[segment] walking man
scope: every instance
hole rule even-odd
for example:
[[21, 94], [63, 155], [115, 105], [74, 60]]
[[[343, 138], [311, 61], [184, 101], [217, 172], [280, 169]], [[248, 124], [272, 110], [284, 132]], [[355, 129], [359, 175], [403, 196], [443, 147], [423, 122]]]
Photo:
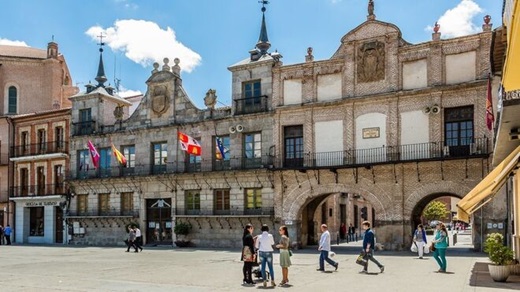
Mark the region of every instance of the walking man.
[[351, 224], [353, 223], [350, 223], [348, 229], [348, 236], [349, 241], [354, 241], [355, 233], [355, 227]]
[[11, 228], [9, 224], [4, 228], [4, 234], [6, 241], [6, 245], [11, 245]]
[[135, 254], [136, 253], [138, 252], [138, 249], [136, 245], [135, 244], [136, 235], [135, 234], [135, 230], [130, 226], [128, 226], [128, 232], [129, 230], [128, 237], [128, 246], [126, 252], [130, 252], [129, 251], [132, 246], [135, 250]]
[[138, 226], [134, 226], [134, 228], [136, 236], [135, 244], [140, 250], [141, 251], [143, 250], [142, 245], [142, 235], [140, 229], [139, 230]]
[[384, 266], [380, 263], [373, 257], [374, 245], [375, 245], [374, 234], [372, 230], [370, 229], [371, 225], [372, 224], [368, 221], [363, 221], [362, 226], [363, 230], [365, 230], [363, 241], [363, 251], [365, 254], [365, 258], [367, 261], [363, 269], [360, 273], [368, 273], [368, 260], [372, 261], [373, 262], [380, 268], [380, 272], [383, 273], [384, 271]]
[[331, 265], [334, 266], [335, 270], [337, 270], [339, 265], [339, 263], [334, 261], [333, 260], [329, 258], [329, 253], [331, 249], [330, 238], [330, 234], [328, 230], [328, 226], [326, 224], [322, 224], [321, 227], [322, 234], [320, 240], [318, 249], [320, 252], [319, 265], [319, 269], [316, 270], [319, 271], [325, 271], [324, 267], [324, 263], [325, 261]]

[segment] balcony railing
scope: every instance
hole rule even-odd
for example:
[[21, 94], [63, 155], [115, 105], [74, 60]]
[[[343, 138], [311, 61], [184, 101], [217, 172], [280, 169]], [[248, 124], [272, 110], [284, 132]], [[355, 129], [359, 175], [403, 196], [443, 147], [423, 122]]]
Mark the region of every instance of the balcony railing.
[[182, 208], [176, 207], [176, 216], [184, 216], [188, 217], [193, 216], [242, 216], [255, 215], [259, 216], [266, 215], [274, 215], [274, 208], [263, 207], [252, 209], [244, 209], [238, 210], [237, 206], [232, 206], [228, 209], [218, 210], [214, 208], [190, 209], [186, 208]]
[[85, 212], [80, 211], [76, 210], [70, 210], [68, 214], [68, 217], [123, 217], [121, 216], [128, 217], [139, 217], [139, 210], [137, 209], [133, 209], [131, 210], [111, 210], [107, 211], [95, 210], [89, 210]]
[[88, 121], [84, 122], [80, 122], [74, 123], [72, 124], [72, 128], [73, 132], [72, 135], [76, 136], [89, 135], [95, 133], [96, 129], [95, 127], [96, 125], [95, 121]]
[[260, 95], [262, 96], [257, 96], [234, 100], [235, 109], [235, 114], [238, 115], [248, 114], [262, 112], [266, 112], [268, 109], [268, 95]]
[[38, 185], [16, 186], [10, 188], [10, 197], [24, 197], [45, 196], [62, 195], [66, 195], [67, 191], [63, 183], [58, 184], [46, 184]]
[[132, 176], [145, 176], [163, 174], [207, 172], [216, 171], [258, 169], [262, 168], [273, 169], [297, 169], [343, 167], [344, 168], [377, 164], [394, 163], [414, 161], [444, 160], [449, 159], [459, 159], [489, 156], [491, 147], [489, 138], [479, 138], [466, 145], [458, 146], [447, 146], [445, 141], [394, 146], [386, 146], [377, 148], [349, 150], [329, 152], [305, 153], [295, 158], [284, 158], [280, 156], [266, 156], [259, 158], [239, 158], [233, 157], [228, 160], [204, 160], [194, 163], [168, 163], [161, 165], [136, 165], [132, 167], [115, 167], [99, 169], [79, 170], [68, 175], [68, 179], [85, 179]]
[[41, 143], [16, 146], [12, 146], [12, 158], [30, 156], [49, 154], [59, 153], [63, 153], [68, 154], [69, 147], [68, 142], [60, 141], [54, 141], [52, 142]]

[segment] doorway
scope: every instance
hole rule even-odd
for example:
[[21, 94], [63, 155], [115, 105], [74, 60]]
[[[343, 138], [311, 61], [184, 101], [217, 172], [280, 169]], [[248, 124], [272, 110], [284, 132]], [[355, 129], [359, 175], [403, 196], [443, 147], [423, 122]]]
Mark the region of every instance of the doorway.
[[55, 243], [63, 243], [63, 210], [59, 207], [55, 207]]
[[169, 245], [173, 245], [172, 236], [172, 227], [171, 204], [171, 199], [147, 199], [146, 202], [147, 210], [147, 214], [146, 243], [149, 243], [157, 245], [160, 244]]

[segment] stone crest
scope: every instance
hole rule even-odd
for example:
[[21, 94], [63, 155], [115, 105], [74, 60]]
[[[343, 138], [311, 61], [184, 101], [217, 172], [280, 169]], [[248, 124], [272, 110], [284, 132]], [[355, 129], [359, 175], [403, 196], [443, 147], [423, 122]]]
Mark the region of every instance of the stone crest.
[[369, 41], [371, 42], [366, 42], [360, 46], [358, 50], [357, 63], [357, 80], [359, 83], [379, 81], [384, 79], [385, 75], [385, 45], [383, 42], [375, 41]]
[[204, 99], [205, 106], [210, 109], [214, 109], [215, 106], [217, 101], [216, 90], [209, 89], [206, 94], [205, 98]]
[[121, 121], [123, 118], [124, 112], [123, 107], [122, 105], [118, 105], [114, 110], [113, 114], [117, 121]]
[[155, 85], [152, 91], [152, 96], [151, 100], [152, 104], [152, 109], [155, 113], [160, 114], [164, 113], [168, 108], [169, 107], [167, 90], [167, 86], [165, 85]]

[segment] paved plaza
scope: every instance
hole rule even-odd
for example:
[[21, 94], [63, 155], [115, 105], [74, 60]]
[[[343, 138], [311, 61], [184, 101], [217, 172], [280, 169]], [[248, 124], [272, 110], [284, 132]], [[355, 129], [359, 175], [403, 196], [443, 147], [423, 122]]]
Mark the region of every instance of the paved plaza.
[[[126, 254], [124, 247], [19, 246], [0, 246], [0, 291], [203, 291], [250, 291], [265, 290], [259, 283], [254, 287], [242, 286], [242, 266], [239, 249], [227, 250], [192, 249], [164, 247], [149, 247], [139, 253], [130, 252]], [[520, 290], [520, 276], [510, 276], [509, 283], [501, 284], [492, 282], [487, 271], [486, 254], [470, 252], [465, 246], [451, 248], [448, 252], [448, 274], [435, 273], [438, 268], [433, 258], [427, 256], [424, 260], [417, 259], [411, 252], [394, 252], [386, 251], [378, 252], [376, 256], [385, 266], [384, 274], [379, 274], [376, 265], [369, 265], [369, 274], [359, 274], [360, 267], [354, 263], [360, 242], [332, 246], [337, 253], [335, 260], [339, 261], [339, 269], [335, 272], [331, 266], [326, 266], [327, 271], [323, 273], [315, 270], [318, 265], [318, 253], [312, 248], [294, 251], [292, 259], [293, 264], [289, 271], [290, 286], [274, 288], [283, 290], [304, 291], [484, 291], [497, 291]], [[281, 279], [281, 271], [276, 254], [275, 259], [275, 279], [278, 284]]]

